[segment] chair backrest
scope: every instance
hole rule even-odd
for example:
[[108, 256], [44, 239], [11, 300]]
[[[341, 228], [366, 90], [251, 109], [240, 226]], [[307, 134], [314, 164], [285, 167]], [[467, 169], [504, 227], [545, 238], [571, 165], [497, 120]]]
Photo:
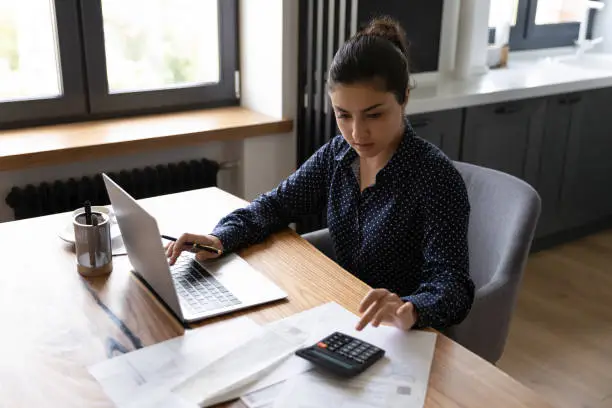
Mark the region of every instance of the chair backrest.
[[511, 316], [513, 312], [518, 290], [541, 210], [541, 199], [537, 192], [526, 182], [503, 172], [462, 162], [454, 162], [455, 166], [461, 174], [466, 184], [471, 208], [468, 236], [470, 260], [470, 272], [476, 287], [476, 299], [468, 317], [459, 325], [450, 330], [449, 335], [468, 348], [490, 361], [495, 362], [501, 355], [507, 336]]

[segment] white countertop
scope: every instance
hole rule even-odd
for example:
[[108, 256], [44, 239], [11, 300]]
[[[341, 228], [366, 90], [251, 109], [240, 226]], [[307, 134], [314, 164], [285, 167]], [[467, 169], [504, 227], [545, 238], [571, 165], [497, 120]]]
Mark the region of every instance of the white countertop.
[[[406, 114], [414, 114], [473, 106], [527, 98], [538, 97], [612, 86], [612, 54], [600, 54], [588, 53], [574, 59], [566, 48], [554, 51], [510, 53], [508, 67], [491, 70], [485, 74], [462, 80], [446, 77], [436, 74], [415, 75], [416, 88], [412, 90], [406, 110]], [[567, 59], [564, 63], [561, 59]]]

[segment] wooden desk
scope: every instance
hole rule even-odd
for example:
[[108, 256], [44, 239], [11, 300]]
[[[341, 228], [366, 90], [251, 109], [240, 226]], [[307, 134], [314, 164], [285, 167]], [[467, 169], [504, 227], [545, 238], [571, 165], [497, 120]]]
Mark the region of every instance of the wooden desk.
[[[65, 214], [0, 224], [0, 255], [3, 261], [0, 277], [0, 321], [3, 325], [0, 356], [0, 406], [12, 408], [42, 406], [70, 408], [113, 407], [97, 382], [87, 373], [87, 366], [120, 353], [156, 343], [180, 335], [184, 330], [131, 274], [127, 257], [114, 257], [114, 272], [106, 278], [83, 279], [77, 274], [72, 247], [58, 238], [57, 231], [70, 218]], [[287, 230], [241, 253], [247, 261], [282, 286], [289, 295], [289, 300], [210, 320], [205, 325], [245, 313], [261, 324], [331, 301], [335, 301], [355, 313], [368, 287], [325, 257], [291, 230]], [[496, 368], [447, 338], [440, 335], [437, 342], [426, 403], [427, 408], [549, 407], [540, 397]], [[217, 189], [206, 189], [144, 200], [143, 204], [157, 219], [163, 233], [208, 232], [225, 213], [247, 203]]]

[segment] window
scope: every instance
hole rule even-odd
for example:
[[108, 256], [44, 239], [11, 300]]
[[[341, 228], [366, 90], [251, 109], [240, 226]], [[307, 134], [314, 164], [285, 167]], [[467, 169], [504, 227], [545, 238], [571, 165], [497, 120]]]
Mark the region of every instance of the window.
[[556, 24], [563, 23], [580, 22], [582, 19], [583, 5], [583, 1], [573, 0], [540, 0], [537, 6], [535, 18], [535, 25]]
[[235, 75], [237, 68], [237, 0], [0, 0], [0, 127], [26, 123], [47, 123], [62, 120], [77, 120], [139, 113], [236, 104]]
[[81, 115], [86, 113], [84, 96], [85, 92], [82, 81], [83, 75], [79, 58], [80, 47], [78, 23], [78, 13], [76, 0], [30, 0], [22, 1], [0, 0], [0, 124], [17, 121], [44, 120], [52, 118]]
[[[495, 24], [499, 17], [499, 13], [511, 13], [512, 24], [510, 32], [509, 44], [511, 50], [520, 50], [569, 46], [573, 45], [578, 38], [580, 27], [580, 23], [585, 17], [585, 4], [584, 0], [492, 0], [489, 21], [489, 42], [493, 42], [495, 35]], [[589, 15], [587, 22], [590, 26], [592, 19]], [[509, 1], [513, 3], [512, 8], [507, 7]]]
[[54, 12], [49, 3], [41, 2], [32, 5], [28, 12], [18, 2], [1, 2], [0, 7], [0, 77], [4, 79], [0, 84], [0, 98], [2, 102], [28, 99], [53, 98], [61, 96], [60, 83], [60, 75], [58, 67], [57, 37], [54, 25]]
[[[120, 0], [102, 0], [106, 65], [110, 93], [116, 93], [143, 90], [156, 90], [174, 87], [194, 86], [219, 82], [218, 10], [216, 0], [134, 0], [127, 2]], [[192, 41], [198, 38], [209, 39], [203, 42]]]

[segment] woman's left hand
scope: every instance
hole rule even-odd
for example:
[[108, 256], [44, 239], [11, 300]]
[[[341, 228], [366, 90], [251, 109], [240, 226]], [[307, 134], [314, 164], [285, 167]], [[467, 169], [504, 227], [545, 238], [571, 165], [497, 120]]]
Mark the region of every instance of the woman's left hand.
[[371, 322], [373, 327], [377, 327], [383, 322], [390, 323], [402, 330], [410, 330], [417, 320], [417, 314], [413, 304], [409, 302], [402, 301], [399, 296], [385, 289], [372, 289], [362, 301], [359, 310], [360, 314], [365, 312], [357, 325], [355, 330], [362, 330], [367, 324]]

